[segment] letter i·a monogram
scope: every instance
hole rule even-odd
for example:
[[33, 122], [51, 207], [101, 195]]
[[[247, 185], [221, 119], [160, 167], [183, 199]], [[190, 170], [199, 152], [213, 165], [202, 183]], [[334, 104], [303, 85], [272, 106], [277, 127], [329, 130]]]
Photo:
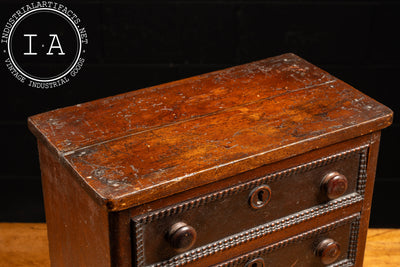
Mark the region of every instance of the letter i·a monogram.
[[[52, 39], [48, 52], [47, 51], [46, 55], [54, 55], [52, 51], [54, 49], [59, 49], [59, 51], [57, 55], [65, 55], [64, 51], [63, 50], [59, 39], [57, 34], [49, 34], [49, 37], [52, 37]], [[24, 37], [28, 37], [28, 52], [25, 52], [22, 54], [27, 55], [37, 55], [37, 53], [36, 52], [32, 52], [32, 37], [37, 37], [37, 34], [24, 34]]]
[[86, 30], [84, 26], [80, 24], [81, 20], [72, 10], [64, 6], [62, 11], [55, 7], [41, 6], [42, 1], [31, 3], [32, 8], [26, 12], [13, 19], [14, 24], [8, 23], [1, 37], [0, 45], [6, 57], [6, 61], [7, 67], [20, 82], [24, 83], [33, 88], [48, 89], [60, 86], [69, 82], [69, 78], [76, 77], [82, 68], [85, 61], [83, 56], [86, 52], [88, 42]]

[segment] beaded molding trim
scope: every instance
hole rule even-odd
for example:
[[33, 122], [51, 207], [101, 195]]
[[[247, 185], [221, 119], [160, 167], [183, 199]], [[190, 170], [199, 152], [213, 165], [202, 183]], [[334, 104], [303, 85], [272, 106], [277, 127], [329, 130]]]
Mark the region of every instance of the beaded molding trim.
[[[357, 238], [358, 228], [354, 228], [353, 225], [354, 223], [358, 223], [360, 218], [360, 214], [358, 213], [347, 217], [331, 223], [303, 233], [287, 239], [275, 243], [268, 246], [249, 253], [243, 255], [221, 264], [216, 267], [230, 267], [247, 262], [253, 259], [258, 258], [267, 254], [271, 253], [276, 250], [286, 247], [291, 244], [304, 240], [312, 238], [322, 233], [325, 233], [332, 230], [344, 225], [352, 221], [351, 232], [350, 236], [349, 251], [353, 248], [354, 244], [357, 245], [356, 238]], [[328, 266], [330, 267], [337, 267], [352, 266], [356, 257], [354, 253], [354, 259], [348, 257], [348, 258], [337, 263]]]
[[357, 220], [353, 222], [352, 222], [350, 234], [350, 241], [348, 253], [348, 259], [350, 259], [352, 264], [355, 264], [355, 262], [357, 251], [357, 243], [359, 231], [360, 222], [361, 221]]
[[291, 226], [296, 225], [314, 218], [324, 215], [340, 208], [344, 208], [358, 202], [362, 201], [363, 199], [358, 193], [354, 193], [330, 202], [320, 207], [316, 207], [304, 210], [300, 212], [265, 224], [226, 238], [183, 253], [168, 260], [151, 265], [156, 267], [167, 266], [180, 266], [214, 254], [238, 245], [243, 244], [248, 242], [284, 229]]
[[367, 176], [367, 158], [368, 146], [361, 150], [360, 157], [359, 169], [357, 187], [357, 191], [360, 195], [364, 196], [366, 184]]
[[[215, 253], [262, 236], [288, 227], [330, 212], [337, 209], [346, 207], [363, 200], [363, 195], [365, 190], [366, 178], [367, 156], [369, 143], [340, 153], [329, 156], [285, 170], [267, 175], [257, 179], [194, 199], [163, 209], [145, 214], [137, 217], [133, 218], [135, 233], [136, 259], [136, 263], [138, 267], [145, 266], [144, 245], [143, 239], [144, 225], [169, 216], [182, 213], [186, 211], [229, 196], [237, 194], [250, 188], [258, 186], [265, 183], [270, 183], [292, 175], [305, 172], [341, 160], [346, 159], [357, 154], [360, 154], [360, 160], [357, 183], [356, 193], [350, 194], [346, 196], [329, 202], [324, 205], [304, 210], [296, 214], [279, 219], [264, 225], [241, 233], [236, 235], [210, 244], [179, 255], [166, 261], [154, 264], [149, 266], [179, 266], [177, 261], [187, 263], [195, 260]], [[250, 234], [253, 231], [259, 235]]]
[[301, 165], [282, 171], [265, 176], [246, 183], [242, 184], [217, 192], [206, 195], [205, 196], [188, 201], [182, 203], [168, 208], [152, 212], [138, 218], [135, 218], [135, 222], [138, 222], [146, 224], [151, 222], [174, 214], [178, 214], [186, 211], [206, 204], [210, 202], [225, 198], [225, 197], [236, 194], [255, 186], [258, 186], [267, 182], [273, 182], [288, 176], [308, 171], [344, 159], [348, 158], [358, 153], [361, 155], [359, 169], [359, 174], [357, 187], [357, 191], [361, 196], [364, 191], [366, 180], [367, 151], [369, 146], [369, 144], [342, 152], [341, 153], [326, 157]]

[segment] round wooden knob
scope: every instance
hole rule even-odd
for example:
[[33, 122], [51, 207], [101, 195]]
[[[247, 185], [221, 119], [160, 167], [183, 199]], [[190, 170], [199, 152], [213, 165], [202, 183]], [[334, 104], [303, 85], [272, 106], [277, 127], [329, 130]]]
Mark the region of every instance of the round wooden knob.
[[254, 259], [248, 262], [245, 266], [246, 267], [264, 267], [265, 265], [265, 263], [263, 259], [261, 258], [258, 258]]
[[329, 199], [334, 199], [339, 197], [343, 195], [346, 191], [348, 186], [348, 182], [346, 177], [343, 175], [337, 172], [331, 172], [324, 177], [321, 184], [322, 189]]
[[170, 230], [168, 235], [170, 244], [172, 247], [178, 250], [186, 250], [193, 246], [196, 240], [197, 234], [195, 229], [187, 224], [182, 222], [178, 222], [173, 225]]
[[326, 265], [335, 262], [340, 255], [340, 247], [338, 243], [332, 239], [328, 238], [329, 239], [325, 239], [318, 244], [315, 252], [318, 257], [320, 257], [322, 263]]

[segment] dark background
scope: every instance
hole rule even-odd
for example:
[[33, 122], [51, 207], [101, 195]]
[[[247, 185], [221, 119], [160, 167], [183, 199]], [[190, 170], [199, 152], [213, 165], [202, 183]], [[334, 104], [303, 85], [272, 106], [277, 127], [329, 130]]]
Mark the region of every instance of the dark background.
[[[371, 217], [371, 227], [400, 227], [396, 210], [400, 203], [397, 193], [400, 186], [400, 178], [397, 170], [400, 132], [398, 89], [400, 52], [399, 30], [400, 20], [400, 4], [396, 1], [226, 1], [59, 1], [78, 14], [87, 31], [89, 42], [83, 69], [67, 84], [56, 88], [44, 90], [31, 88], [12, 77], [5, 65], [3, 56], [0, 64], [1, 112], [0, 124], [2, 156], [0, 174], [0, 199], [2, 204], [0, 221], [41, 222], [45, 220], [41, 193], [40, 172], [35, 138], [27, 129], [26, 120], [28, 116], [54, 109], [134, 90], [273, 56], [288, 52], [293, 52], [327, 71], [388, 106], [396, 113], [393, 125], [383, 131]], [[27, 1], [0, 1], [0, 25], [2, 29], [9, 17]]]

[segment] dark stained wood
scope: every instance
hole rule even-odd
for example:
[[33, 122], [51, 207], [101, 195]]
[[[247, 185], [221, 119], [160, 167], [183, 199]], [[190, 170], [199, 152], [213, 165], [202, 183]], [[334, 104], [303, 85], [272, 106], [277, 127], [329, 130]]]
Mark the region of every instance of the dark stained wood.
[[339, 197], [343, 195], [346, 191], [348, 187], [348, 180], [344, 174], [335, 171], [334, 172], [328, 173], [323, 179], [321, 185], [322, 189], [329, 199], [334, 199]]
[[[321, 267], [324, 261], [351, 263], [362, 267], [381, 129], [392, 124], [392, 111], [348, 85], [293, 54], [280, 56], [224, 70], [40, 114], [29, 118], [29, 127], [38, 139], [52, 264], [58, 266], [146, 266], [152, 264], [159, 266], [202, 266], [234, 264], [245, 266], [258, 257], [266, 266], [289, 266], [296, 263]], [[332, 238], [341, 247], [337, 260], [326, 249], [316, 250], [319, 243]]]
[[[225, 94], [214, 96], [201, 94], [185, 98], [184, 105], [168, 95], [157, 110], [152, 108], [158, 102], [146, 94], [157, 92], [158, 97], [164, 96], [159, 89], [147, 89], [134, 94], [136, 102], [147, 102], [148, 110], [134, 109], [136, 113], [107, 99], [85, 104], [84, 107], [100, 117], [86, 117], [85, 113], [77, 106], [35, 116], [30, 119], [30, 127], [40, 138], [44, 138], [60, 152], [65, 152], [65, 145], [56, 140], [68, 140], [75, 144], [75, 149], [62, 154], [66, 162], [76, 173], [91, 194], [111, 210], [121, 210], [222, 179], [244, 171], [311, 150], [375, 131], [391, 124], [392, 114], [390, 110], [346, 84], [333, 78], [291, 54], [178, 82], [157, 87], [174, 94], [190, 95], [192, 91], [186, 88], [204, 88], [208, 94], [211, 81], [219, 80], [215, 86], [224, 89]], [[166, 104], [179, 107], [190, 119], [174, 119], [163, 125], [168, 119], [145, 118], [148, 116], [158, 116], [156, 111], [163, 108]], [[92, 123], [94, 132], [118, 131], [118, 136], [100, 134], [83, 143], [69, 139], [92, 132], [85, 126]], [[115, 123], [122, 123], [128, 115], [132, 126], [111, 127]], [[152, 125], [143, 130], [141, 126], [144, 122]], [[70, 122], [71, 118], [81, 121], [77, 124]], [[125, 99], [123, 95], [114, 99]], [[107, 107], [97, 105], [107, 103]], [[200, 116], [197, 110], [203, 111]]]
[[110, 248], [108, 214], [105, 208], [101, 206], [86, 194], [82, 188], [73, 177], [71, 173], [64, 168], [59, 162], [58, 156], [53, 154], [39, 141], [39, 152], [41, 165], [46, 167], [42, 169], [42, 183], [44, 196], [46, 217], [48, 232], [50, 259], [53, 266], [110, 266]]
[[[351, 148], [360, 147], [376, 142], [376, 135], [368, 135], [341, 143], [315, 150], [305, 154], [289, 158], [285, 160], [246, 172], [218, 182], [194, 189], [185, 191], [167, 198], [154, 201], [130, 210], [132, 218], [142, 215], [146, 215], [152, 212], [176, 205], [182, 204], [182, 201], [189, 200], [206, 195], [207, 193], [216, 191], [254, 180], [255, 178], [262, 177], [267, 173], [274, 173], [301, 165], [306, 162], [314, 161], [330, 155], [334, 155]], [[216, 263], [228, 258], [241, 254], [245, 251], [251, 251], [272, 242], [277, 242], [283, 239], [288, 238], [297, 233], [303, 232], [350, 215], [361, 210], [362, 206], [361, 201], [346, 207], [327, 213], [323, 213], [324, 216], [296, 225], [290, 225], [290, 227], [283, 228], [284, 231], [277, 231], [271, 235], [241, 245], [230, 249], [221, 251], [205, 258], [193, 262], [190, 266], [207, 266], [213, 262]], [[306, 191], [304, 192], [319, 191], [319, 183], [312, 187], [306, 185], [301, 187], [287, 187], [288, 195], [292, 196], [296, 196], [298, 192]], [[223, 222], [225, 228], [230, 221], [233, 224], [229, 227], [234, 227], [235, 223], [240, 223], [247, 218], [243, 217], [239, 218], [234, 217], [239, 211], [237, 207], [232, 207], [231, 213]], [[222, 229], [220, 217], [216, 217], [214, 222], [218, 229]], [[280, 203], [283, 210], [290, 208], [290, 203]], [[199, 217], [203, 214], [202, 222], [209, 218], [209, 213], [205, 214], [202, 211]], [[121, 243], [120, 247], [127, 247], [132, 244], [126, 241]], [[162, 228], [153, 233], [157, 238], [157, 234], [162, 235]], [[150, 245], [154, 243], [155, 239], [149, 238]], [[157, 250], [154, 255], [159, 255], [162, 250]], [[215, 232], [212, 232], [208, 238], [212, 238]], [[368, 179], [374, 179], [374, 175], [368, 177]], [[125, 231], [125, 235], [129, 235], [130, 231]], [[184, 216], [178, 216], [179, 219], [184, 219]], [[221, 208], [221, 212], [229, 212]], [[198, 231], [204, 233], [200, 227]], [[359, 231], [367, 231], [364, 228]], [[179, 209], [185, 210], [182, 206]], [[164, 250], [169, 248], [163, 247]], [[238, 203], [235, 205], [242, 205]]]
[[369, 150], [369, 154], [367, 164], [367, 170], [366, 175], [368, 178], [365, 185], [365, 195], [363, 205], [361, 212], [360, 226], [358, 242], [358, 251], [356, 261], [356, 266], [363, 266], [364, 255], [365, 247], [366, 242], [367, 230], [369, 223], [371, 208], [372, 199], [373, 193], [373, 188], [378, 156], [379, 148], [380, 136], [380, 132], [374, 132], [371, 137], [371, 145]]
[[178, 222], [174, 224], [173, 224], [169, 230], [168, 233], [168, 237], [166, 238], [168, 241], [170, 246], [172, 247], [177, 251], [183, 250], [184, 251], [190, 249], [196, 241], [197, 233], [195, 229], [193, 227], [182, 222]]
[[[355, 218], [348, 217], [303, 233], [278, 242], [269, 244], [254, 251], [240, 256], [223, 263], [212, 266], [225, 267], [230, 266], [253, 267], [245, 264], [251, 262], [252, 257], [256, 256], [264, 260], [265, 266], [283, 267], [294, 266], [305, 266], [322, 267], [334, 262], [336, 263], [340, 262], [345, 266], [350, 266], [351, 261], [348, 259], [350, 255], [346, 253], [352, 245], [352, 235], [348, 234], [352, 232], [351, 224]], [[320, 243], [325, 243], [322, 252], [315, 252], [313, 248], [322, 244]], [[327, 241], [332, 239], [332, 242]]]
[[117, 212], [109, 212], [109, 226], [110, 248], [111, 266], [132, 266], [132, 253], [131, 242], [132, 244], [131, 235], [131, 218], [128, 210]]
[[[150, 212], [145, 213], [144, 217], [133, 218], [136, 224], [141, 224], [141, 235], [143, 239], [146, 263], [151, 264], [163, 261], [180, 254], [164, 237], [164, 233], [169, 232], [174, 225], [182, 221], [195, 228], [198, 233], [196, 242], [192, 249], [198, 248], [223, 239], [228, 236], [233, 236], [245, 229], [256, 228], [261, 225], [286, 218], [298, 211], [308, 210], [308, 216], [318, 218], [322, 214], [330, 212], [329, 199], [320, 189], [320, 184], [326, 174], [333, 170], [339, 170], [349, 178], [349, 187], [347, 193], [347, 198], [336, 199], [339, 206], [347, 206], [361, 204], [362, 198], [357, 187], [363, 178], [359, 173], [360, 151], [356, 151], [346, 154], [342, 152], [331, 156], [325, 159], [305, 163], [296, 167], [286, 169], [282, 172], [276, 172], [272, 175], [264, 174], [248, 182], [243, 182], [233, 187], [205, 195], [171, 207], [164, 212], [157, 211], [154, 217], [158, 219], [150, 220], [154, 216]], [[252, 192], [263, 186], [269, 185], [271, 192], [271, 200], [266, 205], [255, 210], [249, 203], [249, 196]], [[301, 221], [303, 217], [288, 219], [286, 224], [294, 224]], [[320, 209], [317, 213], [310, 210], [316, 208]]]
[[325, 265], [330, 264], [335, 262], [340, 255], [341, 254], [341, 250], [340, 249], [341, 245], [337, 242], [330, 238], [329, 238], [322, 240], [318, 245], [315, 252], [315, 253], [319, 258], [320, 256], [321, 262]]

